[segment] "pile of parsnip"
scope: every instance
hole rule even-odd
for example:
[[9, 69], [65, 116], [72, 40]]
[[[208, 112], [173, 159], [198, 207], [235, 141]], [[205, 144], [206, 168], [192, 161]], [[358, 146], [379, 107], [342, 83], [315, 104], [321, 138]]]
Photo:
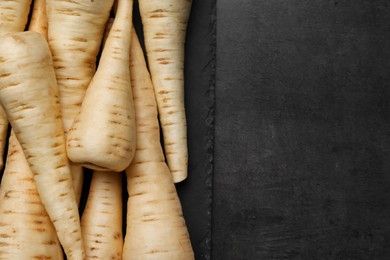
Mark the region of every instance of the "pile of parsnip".
[[[184, 41], [192, 0], [138, 0], [142, 21], [146, 55], [143, 51], [133, 25], [133, 0], [78, 0], [0, 0], [0, 159], [7, 143], [8, 149], [0, 190], [0, 260], [37, 259], [160, 259], [195, 259], [179, 199], [174, 184], [187, 178], [187, 144], [184, 102]], [[85, 168], [93, 169], [86, 206], [81, 215], [79, 209], [81, 193], [87, 183], [83, 183]], [[125, 213], [123, 207], [122, 185], [127, 185], [128, 199]], [[163, 134], [163, 150], [160, 139], [160, 126]], [[122, 173], [126, 175], [127, 182], [122, 184]], [[9, 123], [12, 130], [7, 134]], [[127, 229], [122, 232], [123, 224]]]

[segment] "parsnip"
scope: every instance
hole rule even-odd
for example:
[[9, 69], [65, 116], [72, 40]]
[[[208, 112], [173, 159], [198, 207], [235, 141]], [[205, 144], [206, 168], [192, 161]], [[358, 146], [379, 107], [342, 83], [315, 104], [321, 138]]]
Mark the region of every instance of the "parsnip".
[[96, 70], [96, 59], [101, 43], [106, 23], [108, 19], [113, 4], [113, 0], [98, 0], [92, 1], [76, 0], [72, 1], [52, 0], [47, 0], [47, 13], [49, 25], [49, 31], [48, 33], [50, 49], [52, 53], [54, 66], [60, 92], [60, 99], [65, 131], [67, 133], [79, 111], [87, 88]]
[[54, 228], [46, 212], [39, 196], [31, 170], [26, 160], [22, 149], [13, 132], [11, 132], [6, 167], [1, 185], [0, 200], [0, 260], [31, 259], [63, 259], [63, 253]]
[[127, 188], [129, 195], [127, 206], [127, 227], [123, 255], [123, 259], [127, 260], [134, 259], [179, 260], [194, 259], [193, 253], [189, 236], [183, 216], [181, 207], [171, 175], [165, 162], [159, 136], [159, 126], [157, 116], [157, 108], [150, 76], [147, 70], [142, 50], [135, 33], [133, 33], [131, 52], [131, 70], [132, 82], [136, 111], [137, 133], [137, 143], [135, 157], [126, 172], [127, 176]]
[[38, 32], [20, 32], [6, 35], [0, 38], [0, 102], [6, 112], [14, 132], [20, 143], [29, 165], [33, 173], [37, 188], [46, 210], [57, 232], [58, 238], [64, 249], [68, 259], [83, 259], [84, 255], [78, 209], [73, 189], [68, 159], [66, 155], [64, 131], [60, 111], [58, 92], [50, 51], [46, 41]]
[[[65, 137], [75, 118], [80, 111], [81, 103], [84, 98], [86, 90], [95, 72], [96, 66], [96, 59], [100, 46], [106, 22], [113, 4], [113, 0], [97, 0], [93, 1], [77, 0], [72, 1], [52, 0], [47, 0], [47, 13], [49, 25], [48, 37], [59, 89], [62, 114], [64, 125]], [[78, 203], [82, 192], [83, 172], [81, 165], [71, 163], [71, 169], [74, 187]]]
[[157, 101], [160, 121], [163, 133], [164, 145], [166, 158], [175, 183], [182, 181], [187, 177], [188, 159], [186, 119], [184, 103], [184, 46], [187, 24], [190, 12], [192, 0], [139, 0], [139, 5], [143, 26], [146, 51]]
[[85, 245], [86, 259], [122, 259], [123, 238], [122, 231], [122, 176], [120, 173], [102, 172], [95, 171], [93, 174], [86, 206], [81, 219], [81, 224], [83, 240]]
[[48, 37], [48, 25], [46, 11], [46, 0], [34, 0], [33, 5], [32, 14], [29, 25], [29, 31], [34, 31], [42, 34], [42, 35], [47, 41]]
[[76, 163], [80, 163], [84, 166], [95, 170], [104, 171], [114, 171], [118, 172], [124, 170], [130, 163], [134, 155], [135, 147], [135, 125], [134, 106], [132, 100], [132, 93], [130, 81], [129, 62], [129, 54], [131, 39], [131, 32], [133, 0], [120, 0], [118, 3], [118, 8], [116, 17], [102, 53], [98, 69], [89, 86], [85, 97], [83, 101], [80, 114], [76, 118], [72, 126], [69, 131], [67, 139], [67, 152], [70, 160]]
[[[31, 4], [31, 0], [10, 0], [6, 1], [0, 1], [0, 37], [6, 33], [15, 32], [19, 32], [23, 31], [26, 25]], [[3, 159], [8, 127], [8, 120], [5, 113], [4, 109], [0, 106], [0, 169], [3, 168]]]

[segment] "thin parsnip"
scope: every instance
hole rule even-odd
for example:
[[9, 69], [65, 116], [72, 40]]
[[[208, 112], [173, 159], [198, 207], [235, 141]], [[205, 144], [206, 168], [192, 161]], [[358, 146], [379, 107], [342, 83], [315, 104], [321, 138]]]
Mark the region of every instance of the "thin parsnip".
[[0, 259], [4, 260], [27, 259], [63, 259], [63, 253], [54, 228], [52, 223], [46, 212], [39, 196], [31, 170], [27, 162], [21, 147], [13, 132], [11, 132], [6, 167], [1, 185], [0, 200]]
[[[96, 70], [96, 61], [100, 46], [106, 22], [113, 4], [113, 0], [97, 0], [93, 1], [77, 0], [72, 1], [52, 0], [46, 0], [47, 4], [47, 12], [49, 27], [48, 35], [49, 45], [52, 53], [54, 66], [59, 89], [62, 115], [64, 125], [65, 135], [66, 136], [75, 118], [79, 112], [85, 95], [86, 90]], [[74, 187], [78, 203], [82, 192], [83, 175], [83, 170], [80, 165], [71, 163], [71, 169]]]
[[42, 34], [42, 35], [47, 41], [48, 37], [48, 25], [46, 11], [46, 0], [34, 0], [31, 18], [29, 24], [29, 31], [34, 31]]
[[129, 62], [129, 55], [131, 39], [131, 35], [133, 0], [119, 0], [118, 5], [117, 14], [106, 42], [100, 59], [98, 68], [87, 90], [80, 112], [69, 131], [67, 138], [67, 152], [71, 161], [79, 163], [88, 168], [101, 171], [113, 171], [118, 172], [124, 170], [130, 163], [134, 155], [135, 147], [135, 120], [133, 99], [130, 81]]
[[[28, 19], [29, 9], [30, 11], [31, 0], [12, 0], [10, 1], [0, 1], [0, 37], [5, 34], [15, 32], [20, 32], [24, 30]], [[4, 168], [3, 167], [3, 159], [8, 127], [8, 120], [5, 113], [4, 109], [0, 106], [0, 169]]]
[[153, 86], [147, 69], [142, 50], [135, 33], [133, 33], [131, 52], [131, 77], [136, 111], [137, 133], [137, 143], [135, 157], [126, 172], [127, 176], [127, 188], [128, 192], [126, 234], [123, 252], [123, 259], [127, 260], [134, 259], [178, 260], [195, 259], [182, 211], [181, 205], [168, 167], [164, 161], [164, 156], [160, 142], [159, 127], [157, 116], [157, 107], [153, 90]]
[[72, 183], [68, 159], [66, 155], [64, 131], [61, 116], [59, 100], [59, 93], [54, 72], [51, 54], [46, 41], [41, 34], [34, 32], [20, 32], [6, 35], [0, 38], [0, 102], [6, 113], [17, 138], [20, 143], [29, 165], [34, 175], [34, 179], [43, 204], [56, 230], [60, 242], [64, 249], [68, 259], [84, 259], [84, 254], [81, 233], [79, 214]]
[[107, 259], [118, 260], [122, 259], [123, 238], [122, 229], [122, 177], [121, 173], [103, 172], [94, 171], [92, 177], [89, 193], [87, 200], [86, 206], [81, 219], [81, 225], [83, 240], [85, 245], [86, 259]]
[[157, 102], [160, 122], [163, 134], [164, 146], [166, 159], [175, 183], [182, 181], [187, 177], [188, 159], [187, 134], [186, 119], [184, 101], [184, 47], [186, 32], [192, 1], [190, 0], [139, 0], [139, 4], [143, 27], [146, 51]]

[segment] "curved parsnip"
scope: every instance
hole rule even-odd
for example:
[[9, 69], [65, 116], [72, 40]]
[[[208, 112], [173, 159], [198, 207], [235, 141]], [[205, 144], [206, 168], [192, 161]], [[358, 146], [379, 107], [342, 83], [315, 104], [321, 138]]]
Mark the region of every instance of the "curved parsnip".
[[48, 25], [46, 13], [46, 0], [34, 0], [31, 19], [29, 25], [29, 31], [34, 31], [42, 34], [42, 35], [47, 41], [48, 37]]
[[[14, 0], [12, 1], [0, 1], [0, 36], [10, 32], [19, 32], [23, 31], [26, 25], [31, 4], [31, 0]], [[8, 120], [5, 113], [4, 109], [0, 106], [0, 169], [4, 168], [3, 167], [3, 159], [8, 127]]]
[[40, 198], [33, 178], [33, 174], [26, 160], [22, 149], [13, 132], [11, 132], [6, 166], [1, 184], [0, 201], [0, 259], [6, 260], [25, 259], [63, 259], [63, 253], [54, 228], [45, 210]]
[[169, 170], [165, 162], [159, 138], [159, 126], [157, 116], [157, 108], [152, 85], [141, 48], [134, 32], [133, 35], [131, 53], [131, 70], [134, 99], [136, 110], [137, 134], [137, 145], [134, 159], [127, 171], [127, 187], [129, 195], [127, 207], [127, 227], [123, 255], [123, 259], [140, 259], [179, 260], [194, 259], [193, 253], [189, 236], [183, 216], [179, 199]]
[[85, 245], [86, 259], [105, 259], [120, 260], [122, 255], [123, 242], [122, 227], [122, 177], [121, 173], [103, 172], [95, 171], [92, 176], [90, 188], [86, 206], [81, 219], [81, 225], [83, 240]]
[[68, 259], [83, 259], [84, 255], [78, 209], [73, 189], [68, 159], [66, 155], [64, 131], [61, 118], [58, 91], [50, 51], [46, 41], [38, 32], [20, 32], [6, 35], [0, 38], [0, 102], [6, 112], [14, 132], [20, 143], [29, 165], [33, 173], [37, 188], [46, 210], [57, 232], [58, 238], [64, 249]]
[[[52, 53], [54, 66], [59, 89], [62, 115], [64, 125], [65, 137], [75, 118], [80, 111], [81, 105], [85, 95], [86, 90], [95, 72], [96, 66], [96, 58], [98, 54], [106, 22], [113, 4], [113, 0], [97, 0], [93, 1], [77, 0], [72, 1], [52, 0], [46, 0], [47, 4], [47, 13], [49, 25], [48, 35], [50, 48]], [[78, 203], [82, 192], [83, 175], [83, 171], [80, 165], [71, 163], [71, 169], [75, 192]]]
[[101, 171], [113, 171], [118, 172], [124, 170], [130, 163], [134, 155], [135, 147], [135, 120], [129, 69], [129, 55], [131, 39], [131, 35], [133, 0], [120, 0], [118, 3], [118, 9], [116, 17], [102, 53], [98, 68], [87, 90], [86, 96], [83, 101], [80, 114], [76, 118], [68, 134], [67, 141], [67, 152], [71, 161], [79, 163], [88, 168]]
[[157, 102], [160, 121], [162, 129], [166, 159], [175, 183], [182, 181], [187, 177], [188, 159], [186, 118], [184, 103], [184, 47], [187, 24], [191, 7], [191, 0], [139, 0], [140, 11], [143, 25], [146, 50]]

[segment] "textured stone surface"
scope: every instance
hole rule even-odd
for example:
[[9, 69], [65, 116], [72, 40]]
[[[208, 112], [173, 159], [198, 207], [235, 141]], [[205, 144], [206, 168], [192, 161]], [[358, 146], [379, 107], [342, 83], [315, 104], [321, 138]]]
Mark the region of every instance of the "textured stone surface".
[[214, 177], [213, 188], [212, 259], [390, 259], [390, 85], [390, 5], [389, 1], [343, 0], [336, 1], [318, 0], [229, 1], [217, 1], [217, 60]]
[[182, 202], [183, 212], [189, 231], [196, 259], [210, 259], [211, 227], [211, 208], [213, 157], [214, 113], [214, 92], [215, 70], [215, 1], [207, 0], [209, 1], [193, 1], [192, 10], [188, 27], [186, 42], [185, 85], [186, 109], [188, 133], [189, 165], [189, 175], [187, 180], [176, 185], [180, 198]]

